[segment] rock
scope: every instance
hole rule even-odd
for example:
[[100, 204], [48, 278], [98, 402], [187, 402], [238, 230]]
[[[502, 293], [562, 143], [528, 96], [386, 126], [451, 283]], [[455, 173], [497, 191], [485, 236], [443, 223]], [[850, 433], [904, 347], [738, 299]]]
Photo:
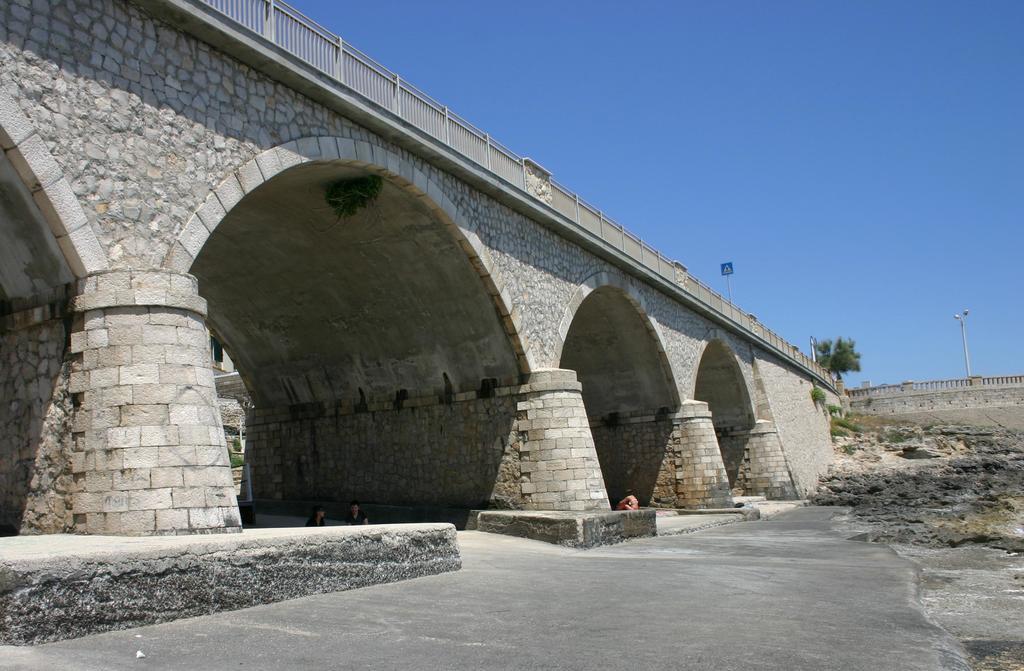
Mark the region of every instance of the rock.
[[971, 428], [942, 427], [924, 434], [913, 444], [887, 444], [868, 434], [854, 443], [857, 451], [880, 457], [875, 463], [863, 458], [853, 460], [837, 448], [837, 464], [821, 482], [812, 504], [848, 506], [857, 520], [872, 526], [871, 539], [881, 542], [897, 542], [940, 547], [973, 544], [1013, 551], [1024, 551], [1024, 535], [1018, 531], [1024, 518], [1024, 433]]
[[922, 448], [919, 446], [910, 446], [903, 449], [900, 456], [907, 459], [931, 459], [938, 458], [940, 455], [927, 449]]

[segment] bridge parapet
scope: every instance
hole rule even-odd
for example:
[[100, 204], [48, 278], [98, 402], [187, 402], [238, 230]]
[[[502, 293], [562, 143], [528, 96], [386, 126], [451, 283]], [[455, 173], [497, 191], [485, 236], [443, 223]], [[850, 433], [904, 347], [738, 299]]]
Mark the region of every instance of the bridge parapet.
[[[179, 14], [184, 10], [190, 19], [207, 22], [206, 29], [222, 30], [226, 19], [231, 28], [241, 28], [253, 38], [293, 57], [304, 67], [352, 91], [454, 152], [498, 178], [501, 185], [527, 195], [567, 232], [605, 253], [612, 251], [620, 262], [624, 261], [663, 286], [667, 284], [678, 299], [810, 373], [820, 384], [835, 390], [830, 373], [790, 343], [685, 270], [683, 266], [663, 254], [560, 183], [535, 162], [512, 151], [485, 132], [348, 43], [340, 37], [281, 0], [135, 0], [148, 8]], [[259, 69], [265, 58], [250, 64]]]

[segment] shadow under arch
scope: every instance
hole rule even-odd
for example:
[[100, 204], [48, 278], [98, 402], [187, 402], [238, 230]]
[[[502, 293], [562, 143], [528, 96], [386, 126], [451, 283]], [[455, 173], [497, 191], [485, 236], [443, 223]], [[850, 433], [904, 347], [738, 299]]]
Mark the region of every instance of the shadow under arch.
[[74, 490], [70, 463], [73, 404], [69, 381], [71, 373], [70, 332], [75, 326], [69, 305], [77, 281], [108, 268], [108, 259], [65, 173], [49, 151], [46, 142], [12, 96], [0, 90], [0, 363], [0, 423], [4, 432], [4, 454], [0, 461], [0, 536], [19, 533], [55, 533], [72, 531], [74, 524], [69, 492]]
[[706, 343], [700, 357], [694, 384], [693, 398], [708, 404], [729, 482], [732, 489], [743, 488], [742, 472], [749, 433], [756, 423], [756, 414], [746, 382], [734, 351], [722, 340], [716, 338]]
[[674, 483], [659, 481], [673, 428], [672, 417], [679, 407], [679, 396], [656, 323], [648, 315], [640, 295], [625, 278], [615, 273], [601, 272], [592, 276], [579, 286], [565, 311], [560, 329], [562, 340], [559, 367], [576, 371], [582, 386], [582, 394], [606, 487], [613, 505], [631, 489], [643, 505], [675, 501]]
[[[311, 138], [266, 151], [224, 181], [181, 232], [164, 266], [194, 274], [209, 305], [209, 325], [230, 353], [255, 403], [247, 433], [257, 499], [344, 501], [354, 498], [373, 504], [467, 508], [515, 502], [518, 484], [503, 465], [514, 441], [515, 399], [510, 390], [530, 367], [503, 289], [495, 284], [489, 254], [438, 185], [417, 171], [409, 173], [395, 153], [346, 154], [344, 138]], [[324, 200], [325, 187], [335, 182], [372, 174], [383, 177], [381, 195], [356, 214], [340, 219]]]
[[527, 373], [535, 368], [529, 349], [521, 336], [520, 315], [513, 309], [510, 295], [498, 277], [489, 251], [473, 230], [472, 221], [453, 203], [441, 185], [405, 156], [378, 144], [334, 136], [306, 136], [263, 151], [229, 175], [210, 194], [177, 234], [162, 264], [164, 268], [188, 273], [208, 239], [235, 205], [247, 195], [281, 173], [307, 163], [351, 166], [379, 176], [420, 200], [446, 228], [462, 250], [491, 299], [516, 356], [520, 373]]

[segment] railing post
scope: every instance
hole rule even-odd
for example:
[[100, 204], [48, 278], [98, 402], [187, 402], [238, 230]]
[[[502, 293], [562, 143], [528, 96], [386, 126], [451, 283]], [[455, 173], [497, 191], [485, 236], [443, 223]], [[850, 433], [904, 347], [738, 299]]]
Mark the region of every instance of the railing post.
[[491, 168], [491, 139], [489, 133], [485, 133], [485, 141], [486, 167], [489, 171]]
[[581, 225], [580, 214], [579, 198], [578, 194], [574, 193], [575, 213], [575, 220], [578, 225]]
[[275, 15], [275, 0], [266, 0], [266, 13], [264, 27], [264, 35], [270, 42], [276, 42]]
[[401, 88], [399, 75], [395, 74], [394, 79], [394, 95], [392, 108], [397, 116], [401, 117], [401, 113], [400, 90]]
[[448, 146], [451, 146], [450, 117], [449, 110], [448, 106], [444, 106], [444, 113], [445, 135], [445, 141]]
[[337, 54], [335, 62], [335, 77], [339, 82], [343, 83], [345, 82], [344, 69], [344, 44], [342, 39], [339, 35], [337, 38]]

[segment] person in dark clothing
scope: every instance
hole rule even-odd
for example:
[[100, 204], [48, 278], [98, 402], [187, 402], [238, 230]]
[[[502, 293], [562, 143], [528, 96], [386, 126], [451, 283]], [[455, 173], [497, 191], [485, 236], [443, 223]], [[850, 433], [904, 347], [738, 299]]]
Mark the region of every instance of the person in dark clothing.
[[368, 519], [365, 513], [360, 508], [359, 501], [353, 500], [350, 504], [350, 511], [344, 522], [349, 525], [364, 525], [368, 524]]
[[323, 506], [314, 506], [312, 514], [308, 519], [305, 525], [306, 527], [325, 526], [325, 510]]

